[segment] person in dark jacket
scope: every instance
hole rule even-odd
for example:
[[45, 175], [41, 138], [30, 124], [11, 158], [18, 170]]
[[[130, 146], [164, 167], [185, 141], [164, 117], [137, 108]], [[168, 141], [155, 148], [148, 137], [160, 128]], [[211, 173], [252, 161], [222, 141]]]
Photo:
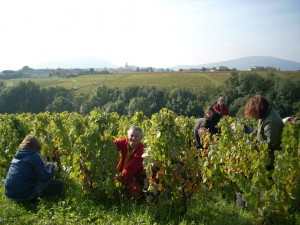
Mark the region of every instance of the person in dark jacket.
[[50, 183], [54, 176], [55, 169], [53, 162], [45, 163], [43, 159], [39, 153], [40, 153], [42, 145], [40, 141], [37, 137], [28, 135], [24, 139], [19, 146], [19, 150], [14, 157], [10, 164], [5, 180], [5, 195], [10, 198], [18, 202], [29, 202], [37, 199], [37, 198], [47, 187]]
[[197, 149], [201, 149], [203, 147], [201, 143], [200, 138], [199, 131], [204, 128], [204, 129], [208, 129], [211, 134], [211, 135], [220, 133], [219, 132], [219, 128], [218, 130], [217, 125], [218, 123], [222, 117], [222, 115], [212, 107], [210, 106], [211, 107], [207, 107], [205, 111], [205, 115], [203, 118], [199, 118], [197, 119], [193, 128], [194, 137], [194, 141], [196, 145]]
[[273, 152], [276, 150], [280, 150], [281, 138], [284, 126], [282, 119], [279, 114], [270, 104], [268, 100], [264, 97], [260, 95], [256, 95], [248, 99], [248, 100], [245, 106], [245, 116], [248, 117], [253, 118], [258, 120], [258, 129], [252, 132], [252, 136], [257, 138], [257, 139], [260, 144], [268, 144], [269, 152], [269, 156], [272, 162], [267, 167], [268, 170], [272, 170], [275, 157]]

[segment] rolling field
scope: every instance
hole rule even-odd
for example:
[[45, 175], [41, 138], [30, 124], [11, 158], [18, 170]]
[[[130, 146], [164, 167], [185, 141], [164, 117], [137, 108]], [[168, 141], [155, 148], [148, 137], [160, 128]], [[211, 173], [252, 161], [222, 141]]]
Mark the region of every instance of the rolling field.
[[116, 74], [84, 75], [76, 77], [66, 78], [51, 77], [47, 78], [24, 78], [16, 79], [4, 80], [8, 86], [12, 86], [16, 85], [19, 81], [27, 81], [31, 80], [38, 84], [42, 87], [63, 87], [67, 89], [76, 89], [81, 92], [85, 93], [89, 93], [99, 85], [105, 85], [111, 88], [117, 87], [121, 89], [131, 86], [144, 86], [153, 85], [159, 88], [164, 88], [168, 89], [177, 88], [183, 88], [194, 89], [203, 88], [204, 86], [219, 85], [223, 83], [226, 79], [230, 77], [230, 73], [228, 72], [211, 73], [207, 72], [201, 73], [122, 73]]
[[[21, 81], [27, 81], [31, 80], [43, 87], [63, 87], [67, 89], [75, 89], [83, 93], [89, 93], [100, 85], [105, 85], [111, 88], [117, 87], [121, 89], [131, 86], [144, 86], [153, 85], [159, 88], [173, 89], [174, 88], [185, 88], [194, 90], [213, 85], [215, 86], [223, 84], [230, 76], [230, 72], [195, 72], [191, 73], [183, 72], [170, 72], [168, 73], [126, 73], [110, 74], [88, 75], [82, 75], [77, 77], [65, 78], [52, 77], [44, 78], [24, 78], [3, 80], [8, 86], [12, 86]], [[294, 80], [300, 81], [300, 71], [276, 71], [274, 75], [283, 78], [288, 78]], [[259, 72], [260, 75], [267, 76], [269, 72]], [[240, 74], [245, 72], [239, 72]]]

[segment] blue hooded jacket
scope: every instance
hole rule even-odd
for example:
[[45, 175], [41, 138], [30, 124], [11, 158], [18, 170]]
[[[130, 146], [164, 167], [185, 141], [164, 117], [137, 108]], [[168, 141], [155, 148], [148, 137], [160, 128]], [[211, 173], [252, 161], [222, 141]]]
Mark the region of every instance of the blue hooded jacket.
[[38, 182], [44, 182], [48, 181], [52, 179], [54, 175], [54, 164], [52, 163], [46, 166], [44, 161], [38, 152], [30, 148], [24, 148], [20, 149], [11, 162], [5, 181], [5, 193], [9, 198], [16, 199], [20, 199], [25, 198], [31, 194], [34, 190]]

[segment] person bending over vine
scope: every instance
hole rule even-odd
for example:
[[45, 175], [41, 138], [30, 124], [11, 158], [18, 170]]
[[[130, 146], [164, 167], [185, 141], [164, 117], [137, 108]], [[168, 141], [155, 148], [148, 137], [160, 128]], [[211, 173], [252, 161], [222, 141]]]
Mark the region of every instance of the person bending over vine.
[[271, 162], [267, 167], [268, 170], [274, 170], [274, 158], [275, 160], [274, 151], [276, 150], [280, 150], [281, 136], [283, 131], [284, 125], [282, 119], [277, 111], [271, 106], [269, 102], [264, 96], [260, 95], [256, 95], [249, 98], [245, 106], [245, 110], [244, 112], [246, 117], [254, 118], [258, 120], [258, 129], [253, 131], [251, 134], [253, 138], [257, 137], [258, 143], [262, 144], [264, 143], [268, 144], [269, 151], [269, 155]]
[[199, 149], [203, 148], [200, 136], [203, 130], [207, 130], [209, 131], [211, 135], [220, 133], [220, 131], [217, 127], [218, 122], [219, 122], [222, 117], [222, 115], [217, 112], [214, 108], [210, 106], [211, 107], [207, 107], [205, 111], [205, 115], [203, 118], [199, 118], [197, 119], [193, 128], [194, 139], [194, 143], [196, 144], [197, 149]]
[[59, 181], [53, 179], [55, 171], [53, 162], [45, 163], [44, 159], [41, 157], [40, 153], [42, 146], [41, 141], [36, 137], [31, 135], [27, 135], [23, 140], [19, 146], [19, 151], [15, 155], [13, 159], [10, 164], [5, 180], [5, 195], [10, 198], [18, 202], [28, 202], [35, 201], [38, 197], [42, 195], [46, 196], [50, 193], [57, 192], [54, 194], [61, 194], [63, 186], [63, 183]]

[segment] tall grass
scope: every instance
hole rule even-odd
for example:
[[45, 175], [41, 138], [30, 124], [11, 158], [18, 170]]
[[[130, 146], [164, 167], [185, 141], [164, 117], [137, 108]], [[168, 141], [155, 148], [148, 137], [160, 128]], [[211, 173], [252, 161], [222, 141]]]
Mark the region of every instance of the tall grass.
[[188, 209], [186, 215], [178, 215], [172, 205], [161, 205], [158, 203], [152, 205], [142, 200], [137, 202], [125, 197], [115, 201], [110, 200], [93, 196], [89, 194], [84, 194], [79, 185], [71, 183], [67, 185], [63, 196], [45, 199], [39, 198], [38, 202], [27, 204], [16, 203], [6, 197], [4, 193], [3, 179], [0, 184], [0, 198], [1, 202], [0, 213], [0, 224], [150, 224], [216, 224], [232, 225], [237, 224], [241, 225], [245, 224], [253, 224], [255, 219], [251, 212], [244, 210], [236, 209], [235, 204], [234, 193], [228, 193], [218, 190], [209, 190], [203, 187], [201, 192], [188, 201]]

